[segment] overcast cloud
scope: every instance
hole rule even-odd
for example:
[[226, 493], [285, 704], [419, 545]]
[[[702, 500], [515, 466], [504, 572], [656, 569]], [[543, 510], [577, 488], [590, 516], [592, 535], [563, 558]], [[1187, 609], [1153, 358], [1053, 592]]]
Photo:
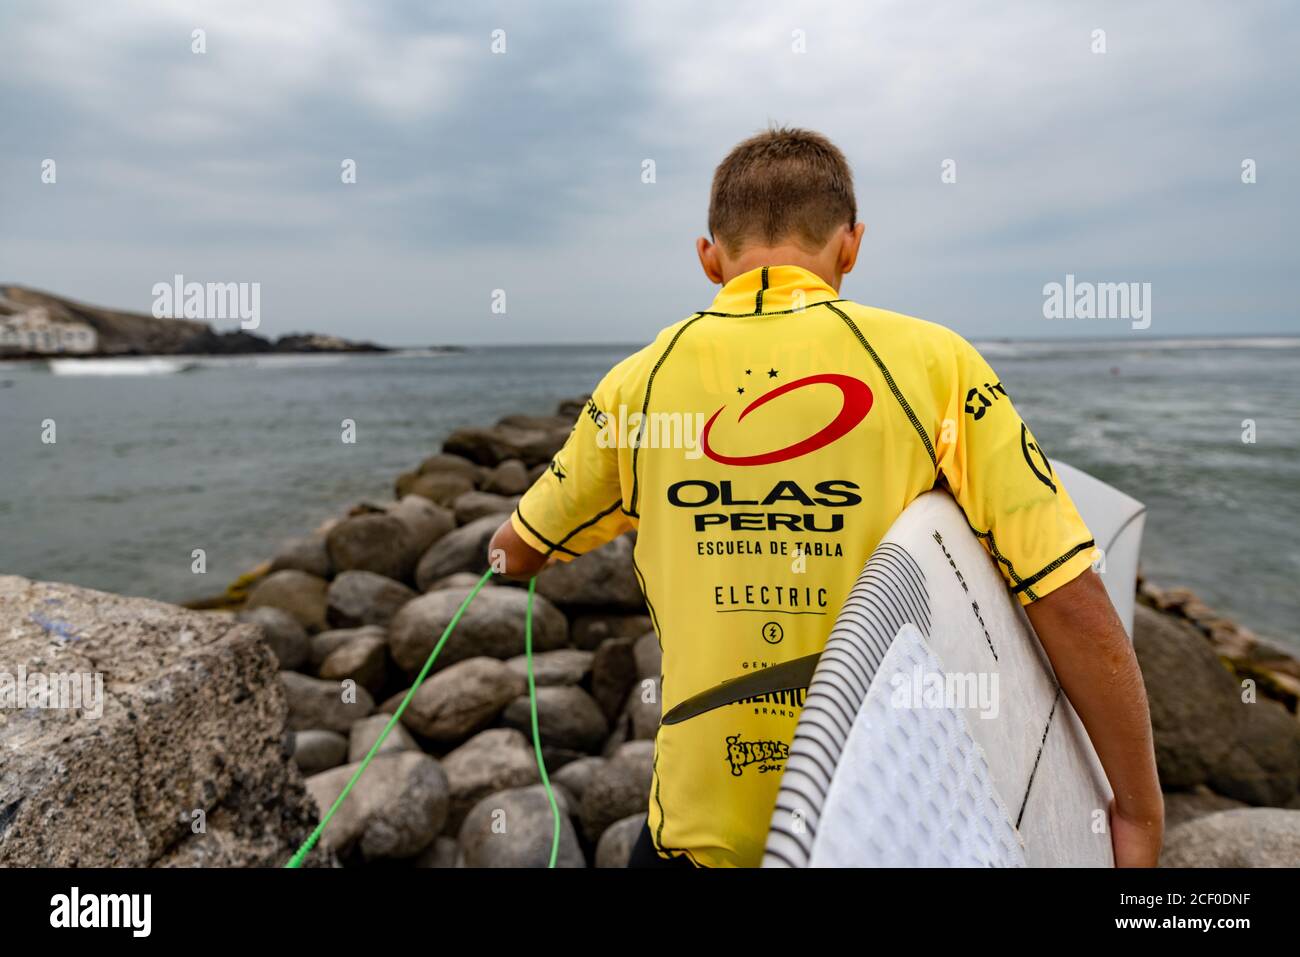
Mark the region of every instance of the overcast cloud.
[[[694, 261], [713, 167], [733, 143], [772, 122], [820, 129], [842, 146], [855, 167], [861, 218], [869, 225], [861, 262], [842, 290], [847, 297], [942, 322], [973, 338], [1069, 335], [1196, 335], [1297, 332], [1297, 147], [1300, 143], [1300, 12], [1292, 3], [788, 3], [373, 3], [319, 0], [191, 2], [7, 2], [0, 11], [0, 278], [101, 304], [148, 312], [153, 284], [181, 273], [189, 280], [261, 282], [264, 334], [314, 330], [395, 344], [514, 342], [641, 342], [714, 296]], [[1082, 280], [1151, 282], [1154, 322], [1144, 333], [1118, 323], [1044, 320], [1043, 286], [1072, 272]], [[492, 290], [506, 290], [507, 315], [490, 313]], [[358, 183], [340, 183], [342, 160], [357, 161]], [[57, 161], [57, 184], [41, 183], [41, 162]], [[190, 52], [194, 28], [206, 30], [206, 54]], [[940, 182], [943, 160], [956, 160], [957, 183]], [[1242, 184], [1243, 160], [1256, 161], [1258, 183]], [[505, 30], [506, 54], [490, 50], [495, 29]], [[641, 182], [643, 160], [655, 161], [656, 183]], [[1094, 29], [1105, 30], [1106, 53], [1092, 53]]]

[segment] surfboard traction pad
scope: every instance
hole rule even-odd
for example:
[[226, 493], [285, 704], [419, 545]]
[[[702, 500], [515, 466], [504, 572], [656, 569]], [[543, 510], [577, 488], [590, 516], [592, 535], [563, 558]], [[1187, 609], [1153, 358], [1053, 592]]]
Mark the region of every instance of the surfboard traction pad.
[[[1089, 826], [1109, 801], [1109, 789], [1080, 722], [1062, 693], [1022, 611], [1006, 591], [1000, 575], [947, 494], [936, 491], [920, 498], [922, 522], [912, 521], [908, 535], [889, 534], [867, 562], [830, 635], [807, 694], [774, 809], [763, 866], [1111, 866], [1109, 836]], [[920, 667], [925, 674], [990, 671], [999, 673], [1000, 720], [968, 719], [961, 708], [894, 706], [890, 677]], [[931, 552], [922, 559], [936, 576], [948, 565], [956, 577], [936, 584], [949, 587], [942, 606], [933, 608], [925, 571], [914, 555], [931, 546], [942, 551], [942, 563]], [[986, 597], [982, 604], [966, 599], [972, 591]]]

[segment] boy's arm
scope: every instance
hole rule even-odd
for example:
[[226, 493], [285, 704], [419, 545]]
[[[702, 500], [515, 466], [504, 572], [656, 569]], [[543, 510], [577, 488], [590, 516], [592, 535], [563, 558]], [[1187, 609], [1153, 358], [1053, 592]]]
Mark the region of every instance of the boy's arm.
[[1163, 801], [1156, 770], [1150, 720], [1144, 684], [1131, 643], [1098, 575], [1088, 568], [1071, 581], [1027, 606], [1026, 611], [1054, 669], [1059, 683], [1084, 724], [1115, 795], [1109, 818], [1116, 866], [1155, 867], [1163, 837]]

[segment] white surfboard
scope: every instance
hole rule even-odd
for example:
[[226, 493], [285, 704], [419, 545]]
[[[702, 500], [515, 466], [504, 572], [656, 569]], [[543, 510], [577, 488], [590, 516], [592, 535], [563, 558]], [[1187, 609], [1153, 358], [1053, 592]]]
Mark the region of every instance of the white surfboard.
[[[921, 496], [902, 514], [870, 558], [836, 622], [813, 675], [782, 779], [766, 848], [764, 866], [1112, 866], [1107, 810], [1111, 793], [1094, 751], [1023, 612], [950, 495], [938, 490]], [[1130, 635], [1143, 508], [1140, 503], [1080, 471], [1059, 463], [1055, 468], [1102, 550], [1097, 566]]]

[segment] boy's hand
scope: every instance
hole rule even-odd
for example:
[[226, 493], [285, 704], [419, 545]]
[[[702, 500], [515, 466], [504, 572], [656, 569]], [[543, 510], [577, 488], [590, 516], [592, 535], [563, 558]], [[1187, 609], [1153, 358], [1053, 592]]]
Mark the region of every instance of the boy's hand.
[[502, 569], [500, 573], [508, 578], [526, 580], [537, 574], [548, 562], [547, 554], [536, 550], [521, 538], [514, 529], [511, 521], [508, 517], [494, 534], [488, 548], [489, 563], [493, 568]]
[[1132, 821], [1119, 811], [1116, 801], [1112, 800], [1109, 811], [1109, 821], [1116, 867], [1157, 867], [1163, 837], [1163, 820], [1147, 821]]

